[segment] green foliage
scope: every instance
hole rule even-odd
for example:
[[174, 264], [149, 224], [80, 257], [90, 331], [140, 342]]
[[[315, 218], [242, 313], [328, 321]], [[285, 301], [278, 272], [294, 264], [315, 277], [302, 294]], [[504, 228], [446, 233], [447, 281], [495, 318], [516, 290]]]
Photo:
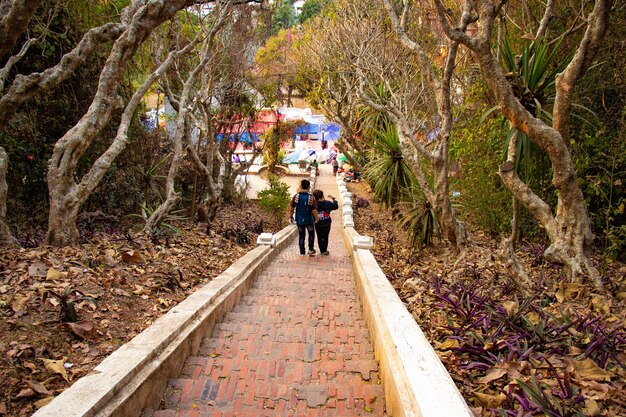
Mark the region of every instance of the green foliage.
[[282, 160], [280, 152], [283, 144], [288, 143], [291, 139], [291, 135], [294, 129], [293, 123], [280, 122], [265, 131], [263, 135], [264, 144], [263, 153], [264, 162], [268, 165], [269, 171], [273, 173], [277, 164], [279, 164]]
[[556, 77], [558, 73], [562, 72], [571, 60], [571, 56], [560, 59], [557, 54], [560, 42], [552, 46], [542, 38], [532, 41], [526, 40], [523, 45], [521, 54], [516, 56], [508, 36], [505, 37], [501, 46], [503, 68], [516, 96], [524, 107], [538, 117], [544, 116], [551, 120], [551, 114], [543, 108], [548, 104], [552, 104], [554, 98]]
[[[174, 223], [186, 220], [184, 214], [184, 210], [176, 210], [168, 212], [164, 219], [155, 229], [150, 231], [150, 236], [155, 239], [161, 236], [167, 236], [177, 234], [181, 232], [181, 229], [175, 226]], [[145, 203], [146, 204], [140, 204], [141, 212], [138, 214], [130, 214], [129, 217], [139, 218], [145, 221], [162, 205], [162, 200], [160, 203], [153, 205]]]
[[69, 285], [61, 291], [57, 292], [52, 290], [48, 290], [43, 293], [43, 303], [45, 303], [46, 299], [52, 297], [56, 298], [59, 302], [60, 310], [60, 317], [63, 322], [77, 322], [78, 318], [75, 307], [75, 304], [83, 301], [89, 301], [95, 306], [97, 306], [97, 301], [94, 297], [86, 296], [85, 294]]
[[412, 186], [410, 192], [410, 200], [398, 204], [401, 210], [398, 225], [409, 234], [410, 241], [412, 246], [418, 246], [423, 247], [432, 245], [435, 232], [439, 230], [438, 224], [435, 215], [420, 189], [416, 186]]
[[286, 29], [292, 27], [296, 22], [295, 10], [289, 0], [279, 0], [278, 4], [276, 8], [272, 17], [272, 35], [276, 35], [281, 29]]
[[332, 2], [329, 0], [306, 0], [302, 7], [300, 14], [298, 15], [298, 19], [301, 24], [310, 19], [320, 14], [323, 8], [330, 4]]
[[626, 260], [626, 183], [626, 143], [624, 139], [625, 129], [621, 135], [610, 141], [601, 130], [594, 134], [582, 131], [577, 140], [573, 142], [574, 161], [582, 191], [585, 196], [592, 226], [600, 247], [605, 255], [609, 258], [622, 261]]
[[414, 175], [406, 161], [404, 160], [398, 135], [394, 126], [389, 124], [382, 131], [378, 131], [373, 141], [369, 142], [371, 149], [371, 155], [369, 160], [365, 167], [364, 175], [372, 186], [375, 194], [386, 207], [391, 207], [403, 199], [407, 189], [415, 182]]
[[490, 120], [479, 125], [476, 119], [470, 119], [453, 131], [453, 139], [450, 146], [452, 156], [457, 159], [462, 167], [462, 172], [456, 184], [460, 192], [460, 202], [464, 208], [461, 214], [472, 220], [479, 228], [488, 233], [498, 235], [510, 230], [509, 223], [512, 216], [511, 205], [511, 194], [505, 187], [497, 174], [503, 150], [503, 145], [508, 129], [496, 120]]
[[268, 177], [269, 183], [269, 187], [257, 193], [257, 197], [259, 200], [259, 204], [261, 208], [279, 219], [283, 219], [288, 208], [291, 200], [290, 198], [289, 187], [286, 183], [280, 181], [278, 176], [271, 174]]
[[[20, 107], [16, 115], [0, 130], [0, 146], [4, 147], [10, 159], [10, 165], [7, 177], [9, 192], [8, 210], [11, 214], [10, 220], [20, 222], [25, 219], [31, 225], [43, 225], [47, 219], [47, 165], [52, 153], [54, 143], [66, 133], [68, 129], [76, 123], [91, 103], [97, 84], [106, 51], [102, 48], [93, 53], [91, 58], [77, 71], [77, 76], [67, 80], [51, 92], [37, 96]], [[10, 78], [14, 78], [16, 73], [25, 75], [43, 71], [57, 64], [62, 56], [76, 46], [87, 27], [76, 15], [77, 11], [62, 2], [51, 1], [42, 3], [29, 25], [29, 31], [34, 35], [38, 34], [42, 36], [40, 41], [32, 45], [25, 57], [16, 64]], [[113, 136], [112, 130], [105, 130], [102, 135], [103, 141]], [[21, 45], [19, 40], [13, 53], [18, 52]]]

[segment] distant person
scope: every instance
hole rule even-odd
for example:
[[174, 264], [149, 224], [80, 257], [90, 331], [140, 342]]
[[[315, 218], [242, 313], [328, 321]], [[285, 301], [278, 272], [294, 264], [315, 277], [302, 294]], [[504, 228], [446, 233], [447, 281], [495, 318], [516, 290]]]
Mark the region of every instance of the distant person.
[[[299, 238], [299, 247], [301, 256], [307, 255], [314, 256], [316, 252], [314, 248], [315, 230], [315, 224], [318, 220], [317, 203], [316, 199], [310, 194], [310, 180], [303, 179], [300, 184], [300, 188], [297, 194], [293, 196], [290, 206], [290, 221], [296, 222], [298, 228]], [[305, 250], [305, 239], [308, 231], [308, 254]]]
[[313, 159], [310, 163], [309, 167], [307, 169], [309, 172], [313, 169], [317, 170], [316, 171], [316, 176], [318, 176], [320, 175], [319, 168], [319, 164], [317, 160], [318, 159]]
[[339, 162], [338, 164], [337, 158], [334, 158], [331, 163], [332, 165], [333, 171], [333, 175], [337, 175], [339, 167]]
[[235, 154], [234, 157], [234, 161], [232, 161], [236, 164], [238, 164], [242, 161], [241, 160], [238, 154]]
[[321, 142], [321, 146], [322, 150], [328, 149], [327, 148], [327, 141], [324, 137]]
[[330, 212], [339, 208], [336, 199], [332, 196], [328, 194], [328, 199], [324, 199], [324, 194], [322, 190], [316, 190], [312, 193], [317, 202], [318, 221], [315, 226], [319, 250], [321, 255], [325, 256], [329, 255], [328, 249], [329, 235], [331, 228], [331, 221]]

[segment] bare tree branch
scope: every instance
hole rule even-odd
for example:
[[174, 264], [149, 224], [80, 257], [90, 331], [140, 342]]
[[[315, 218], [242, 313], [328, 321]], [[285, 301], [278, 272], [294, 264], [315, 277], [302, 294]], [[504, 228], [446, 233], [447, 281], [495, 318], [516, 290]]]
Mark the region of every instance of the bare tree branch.
[[5, 57], [13, 48], [17, 39], [26, 31], [31, 18], [39, 5], [40, 0], [3, 0], [0, 4], [0, 58]]
[[547, 2], [545, 11], [539, 26], [535, 35], [535, 38], [541, 38], [545, 37], [548, 27], [550, 22], [553, 17], [555, 4], [555, 0], [548, 0]]
[[117, 23], [110, 23], [91, 29], [85, 34], [77, 46], [70, 52], [63, 56], [57, 65], [40, 73], [34, 73], [27, 75], [17, 75], [15, 80], [0, 99], [0, 127], [5, 126], [7, 121], [11, 119], [17, 110], [18, 106], [30, 99], [35, 95], [52, 89], [68, 78], [74, 75], [74, 71], [86, 62], [91, 52], [99, 45], [118, 38], [125, 29], [124, 25]]
[[564, 71], [556, 77], [556, 95], [553, 113], [554, 122], [553, 123], [555, 129], [559, 132], [566, 143], [569, 143], [569, 122], [575, 83], [581, 78], [590, 66], [603, 38], [608, 26], [609, 13], [611, 8], [610, 0], [597, 0], [595, 4], [592, 12], [588, 19], [588, 26], [582, 39], [572, 60]]

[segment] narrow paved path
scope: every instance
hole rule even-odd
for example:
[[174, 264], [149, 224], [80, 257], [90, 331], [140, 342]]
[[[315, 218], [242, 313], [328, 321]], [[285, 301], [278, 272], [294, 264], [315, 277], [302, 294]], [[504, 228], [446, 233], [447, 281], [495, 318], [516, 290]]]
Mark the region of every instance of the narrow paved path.
[[[345, 249], [341, 232], [340, 212], [332, 212], [333, 224], [329, 246], [330, 256], [300, 257], [296, 240], [274, 259], [253, 285], [249, 292], [204, 341], [197, 356], [188, 358], [179, 378], [170, 381], [159, 411], [152, 413], [145, 412], [144, 416], [164, 417], [237, 416], [292, 416], [296, 417], [331, 416], [384, 416], [384, 398], [372, 347], [357, 296], [349, 258]], [[337, 186], [334, 178], [325, 168], [316, 185], [327, 194], [337, 194]]]

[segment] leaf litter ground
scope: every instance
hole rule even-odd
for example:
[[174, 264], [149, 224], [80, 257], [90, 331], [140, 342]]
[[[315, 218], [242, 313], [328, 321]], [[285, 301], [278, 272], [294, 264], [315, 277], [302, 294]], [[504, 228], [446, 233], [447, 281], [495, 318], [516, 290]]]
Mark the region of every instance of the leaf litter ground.
[[[374, 204], [354, 210], [358, 231], [375, 238], [375, 255], [384, 271], [427, 336], [477, 416], [626, 416], [624, 309], [626, 268], [622, 265], [610, 265], [604, 275], [612, 280], [608, 294], [599, 294], [587, 285], [565, 283], [559, 276], [559, 269], [541, 259], [542, 246], [525, 246], [518, 254], [532, 271], [537, 284], [532, 299], [522, 299], [511, 286], [503, 268], [492, 258], [495, 242], [473, 230], [474, 244], [461, 264], [454, 270], [455, 256], [443, 243], [420, 251], [410, 248], [403, 232], [395, 225], [390, 212]], [[279, 229], [252, 203], [245, 208], [226, 208], [221, 211], [214, 230], [207, 234], [204, 226], [183, 225], [183, 232], [168, 239], [168, 244], [158, 244], [130, 236], [97, 235], [85, 244], [59, 249], [43, 248], [0, 251], [0, 388], [6, 394], [0, 401], [0, 415], [13, 416], [29, 415], [91, 370], [107, 356], [203, 284], [215, 277], [253, 246], [264, 219], [265, 232]], [[73, 301], [79, 322], [70, 324], [60, 321], [60, 301], [52, 292]], [[372, 199], [366, 183], [350, 184], [355, 201]]]
[[362, 234], [374, 237], [374, 254], [384, 272], [428, 338], [476, 416], [626, 416], [626, 312], [623, 305], [626, 295], [626, 266], [619, 264], [606, 265], [602, 268], [608, 293], [600, 293], [589, 284], [569, 283], [562, 279], [560, 268], [547, 262], [542, 256], [542, 244], [521, 244], [518, 254], [537, 284], [529, 298], [522, 297], [510, 282], [506, 271], [494, 258], [496, 241], [472, 229], [473, 244], [455, 269], [456, 256], [447, 245], [438, 242], [433, 247], [417, 250], [410, 247], [405, 234], [396, 224], [390, 211], [370, 202], [372, 197], [369, 185], [349, 183], [355, 205], [355, 221], [357, 230]]
[[[104, 358], [144, 329], [195, 290], [217, 276], [235, 261], [255, 246], [258, 232], [276, 232], [281, 227], [253, 203], [247, 203], [245, 207], [226, 207], [220, 211], [212, 229], [207, 235], [206, 225], [180, 224], [181, 233], [169, 237], [156, 244], [148, 239], [128, 234], [123, 235], [97, 234], [86, 243], [63, 248], [7, 249], [0, 250], [0, 391], [4, 393], [0, 400], [0, 416], [19, 416], [30, 415], [100, 363]], [[69, 323], [61, 321], [61, 309], [64, 304], [72, 306], [79, 322]]]

